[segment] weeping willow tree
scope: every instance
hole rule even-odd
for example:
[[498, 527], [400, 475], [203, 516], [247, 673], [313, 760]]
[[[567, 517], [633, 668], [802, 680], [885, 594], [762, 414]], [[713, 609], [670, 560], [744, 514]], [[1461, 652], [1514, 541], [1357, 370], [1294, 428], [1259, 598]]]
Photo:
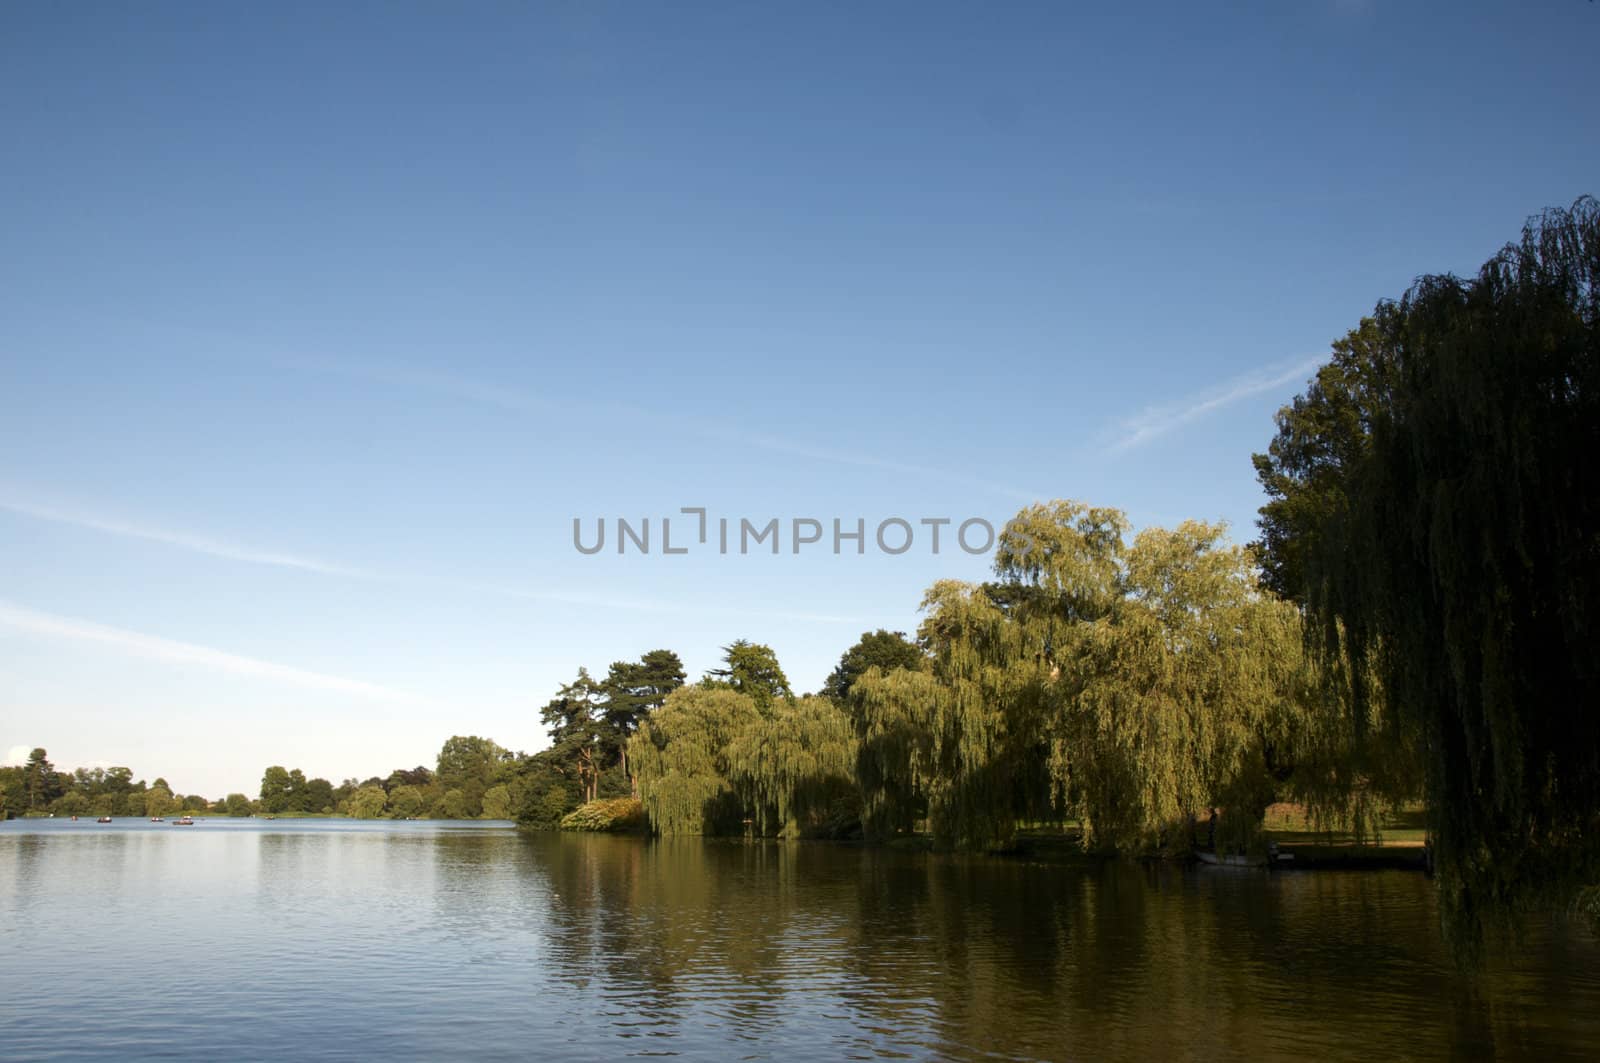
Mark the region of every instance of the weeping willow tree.
[[931, 587], [922, 604], [928, 615], [919, 632], [933, 655], [921, 670], [872, 668], [851, 687], [851, 703], [860, 738], [857, 773], [864, 800], [863, 826], [868, 836], [879, 839], [910, 830], [925, 816], [938, 845], [976, 849], [1008, 844], [1020, 817], [1049, 815], [1049, 784], [1044, 772], [1046, 741], [1042, 715], [1026, 711], [1041, 708], [1042, 664], [1026, 657], [1022, 631], [984, 588], [943, 580]]
[[789, 837], [835, 835], [849, 832], [859, 820], [860, 805], [854, 775], [858, 741], [851, 720], [832, 700], [817, 695], [777, 701], [771, 715], [750, 722], [732, 741], [727, 752], [730, 780], [751, 813], [757, 833]]
[[1592, 456], [1600, 447], [1600, 209], [1588, 198], [1535, 219], [1473, 278], [1426, 277], [1340, 343], [1305, 395], [1279, 413], [1277, 437], [1255, 465], [1271, 500], [1261, 513], [1268, 580], [1305, 606], [1318, 636], [1313, 645], [1342, 677], [1363, 744], [1413, 744], [1423, 760], [1430, 829], [1448, 926], [1473, 938], [1485, 927], [1600, 878], [1600, 717], [1595, 704], [1600, 638], [1600, 498]]
[[946, 580], [929, 589], [920, 637], [931, 653], [922, 671], [868, 672], [851, 690], [861, 740], [858, 766], [868, 830], [878, 835], [906, 829], [923, 814], [940, 844], [972, 848], [1006, 844], [1020, 819], [1078, 818], [1096, 848], [1127, 849], [1149, 844], [1200, 810], [1229, 804], [1254, 823], [1291, 770], [1308, 692], [1295, 609], [1260, 593], [1249, 553], [1223, 543], [1221, 526], [1194, 523], [1143, 532], [1129, 544], [1127, 519], [1120, 511], [1056, 502], [1024, 509], [1001, 534], [995, 560], [996, 582], [979, 586]]
[[[950, 580], [934, 583], [921, 602], [925, 618], [918, 635], [929, 655], [919, 670], [869, 671], [851, 688], [851, 703], [860, 738], [857, 775], [864, 796], [864, 829], [876, 839], [909, 831], [924, 817], [938, 845], [974, 849], [1007, 845], [1020, 819], [1052, 817], [1049, 763], [1052, 663], [1048, 649], [1030, 628], [1024, 588], [1015, 580], [981, 586]], [[1109, 511], [1084, 511], [1062, 502], [1048, 520], [1121, 520]], [[1036, 567], [1045, 560], [1042, 548], [1029, 557]], [[1109, 539], [1120, 543], [1122, 525], [1114, 526]], [[1031, 514], [1026, 510], [1012, 528]]]
[[654, 832], [665, 835], [684, 835], [741, 833], [744, 809], [730, 781], [729, 746], [742, 733], [764, 719], [751, 696], [723, 687], [689, 686], [672, 691], [661, 706], [643, 722], [628, 743], [627, 755], [636, 777], [639, 795]]
[[1304, 712], [1299, 631], [1295, 611], [1257, 592], [1253, 565], [1244, 549], [1224, 544], [1222, 526], [1188, 521], [1177, 528], [1141, 531], [1127, 552], [1118, 597], [1101, 619], [1068, 626], [1051, 769], [1063, 800], [1084, 822], [1089, 839], [1102, 848], [1127, 849], [1149, 844], [1197, 812], [1222, 805], [1238, 833], [1256, 826], [1292, 762], [1293, 745]]

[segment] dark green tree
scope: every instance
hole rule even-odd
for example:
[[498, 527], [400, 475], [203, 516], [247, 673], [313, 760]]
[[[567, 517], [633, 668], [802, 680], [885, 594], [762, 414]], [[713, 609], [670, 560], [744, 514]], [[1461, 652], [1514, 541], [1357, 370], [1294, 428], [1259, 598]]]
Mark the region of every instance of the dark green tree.
[[792, 691], [775, 653], [769, 646], [740, 639], [723, 648], [724, 656], [724, 668], [709, 670], [705, 681], [710, 685], [724, 686], [750, 697], [760, 711], [767, 712], [777, 698], [793, 697]]
[[475, 818], [480, 814], [483, 795], [490, 788], [510, 775], [514, 768], [515, 758], [513, 754], [489, 739], [476, 736], [453, 736], [443, 744], [437, 762], [436, 779], [439, 790], [445, 795], [457, 793], [460, 797], [451, 799], [448, 818]]
[[392, 790], [399, 786], [427, 787], [435, 780], [433, 771], [424, 766], [420, 765], [412, 769], [397, 769], [390, 774], [383, 784], [386, 790]]
[[[287, 804], [287, 810], [297, 812], [310, 811], [308, 803], [307, 781], [302, 770], [297, 768], [289, 770], [289, 792]], [[157, 780], [156, 785], [160, 785], [161, 780]]]
[[875, 667], [886, 673], [902, 668], [917, 669], [924, 658], [921, 650], [901, 632], [879, 631], [863, 633], [858, 642], [843, 654], [838, 665], [824, 682], [820, 693], [840, 703], [845, 703], [851, 685], [870, 668]]
[[329, 780], [322, 778], [314, 778], [307, 781], [299, 802], [302, 811], [315, 812], [331, 811], [335, 801], [334, 788]]
[[1473, 278], [1426, 276], [1340, 343], [1307, 392], [1279, 414], [1277, 436], [1255, 465], [1270, 502], [1263, 508], [1261, 552], [1270, 587], [1302, 604], [1315, 623], [1318, 651], [1339, 679], [1358, 732], [1375, 741], [1414, 745], [1424, 761], [1428, 812], [1447, 924], [1472, 943], [1484, 927], [1600, 879], [1600, 714], [1595, 703], [1600, 656], [1600, 489], [1591, 455], [1600, 452], [1600, 205], [1588, 198], [1536, 218]]
[[547, 728], [551, 741], [547, 754], [549, 762], [559, 766], [562, 773], [572, 780], [581, 801], [591, 801], [597, 797], [600, 776], [606, 765], [607, 747], [605, 741], [608, 730], [600, 713], [606, 697], [605, 685], [594, 680], [584, 668], [580, 668], [576, 678], [561, 688], [556, 695], [541, 711], [541, 719]]
[[415, 785], [404, 784], [395, 787], [388, 792], [388, 806], [391, 816], [398, 819], [409, 819], [421, 816], [427, 807], [426, 799], [421, 789]]
[[283, 767], [274, 765], [266, 768], [260, 785], [259, 798], [261, 810], [266, 813], [276, 814], [292, 810], [292, 803], [294, 792], [290, 772]]
[[521, 826], [544, 830], [555, 829], [564, 815], [578, 807], [579, 802], [576, 787], [548, 749], [521, 760], [513, 794], [513, 814]]
[[637, 661], [613, 662], [604, 683], [603, 700], [599, 708], [607, 762], [619, 764], [623, 774], [629, 776], [626, 750], [628, 740], [647, 716], [662, 705], [667, 695], [684, 684], [686, 673], [681, 660], [675, 652], [665, 649], [649, 651]]
[[45, 748], [33, 748], [23, 766], [25, 802], [30, 810], [44, 810], [65, 792], [62, 780], [48, 759]]
[[21, 815], [27, 808], [26, 776], [24, 767], [20, 765], [12, 766], [0, 766], [0, 802], [4, 807], [6, 816]]

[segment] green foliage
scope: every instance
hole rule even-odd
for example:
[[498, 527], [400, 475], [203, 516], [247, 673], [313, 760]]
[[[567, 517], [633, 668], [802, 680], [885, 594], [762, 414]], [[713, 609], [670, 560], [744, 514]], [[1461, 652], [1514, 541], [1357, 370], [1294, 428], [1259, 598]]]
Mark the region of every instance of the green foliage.
[[60, 816], [67, 816], [87, 814], [90, 810], [91, 806], [89, 799], [81, 792], [74, 790], [68, 792], [51, 803], [50, 810], [53, 814]]
[[446, 790], [436, 801], [429, 812], [432, 818], [457, 820], [472, 818], [466, 794], [461, 789]]
[[383, 814], [387, 801], [387, 794], [380, 786], [366, 785], [356, 790], [349, 799], [349, 813], [353, 818], [369, 819], [378, 818]]
[[647, 829], [648, 823], [643, 806], [639, 799], [631, 797], [618, 797], [588, 802], [563, 817], [560, 821], [560, 829], [565, 831], [627, 833], [641, 833]]
[[1306, 393], [1279, 413], [1277, 437], [1255, 465], [1270, 498], [1261, 518], [1264, 564], [1273, 588], [1302, 604], [1313, 622], [1314, 644], [1353, 724], [1358, 758], [1374, 745], [1414, 749], [1424, 764], [1429, 823], [1448, 924], [1465, 939], [1527, 906], [1565, 895], [1600, 875], [1600, 715], [1595, 706], [1600, 585], [1600, 500], [1587, 454], [1600, 453], [1600, 205], [1586, 197], [1568, 211], [1547, 211], [1468, 281], [1446, 276], [1423, 277], [1398, 304], [1386, 304], [1341, 343]]
[[593, 679], [585, 668], [580, 668], [577, 677], [559, 690], [556, 696], [541, 711], [541, 719], [548, 729], [551, 740], [549, 760], [575, 781], [584, 802], [597, 798], [598, 779], [605, 765], [607, 728], [600, 709], [606, 697], [604, 687]]
[[510, 789], [506, 784], [501, 783], [491, 787], [484, 794], [481, 811], [482, 818], [494, 820], [505, 820], [511, 818], [512, 797]]
[[1310, 709], [1298, 615], [1292, 607], [1260, 594], [1249, 554], [1224, 543], [1222, 526], [1187, 521], [1175, 529], [1149, 529], [1138, 534], [1126, 556], [1119, 597], [1101, 620], [1071, 626], [1070, 652], [1050, 688], [1062, 710], [1052, 743], [1051, 770], [1068, 815], [1083, 819], [1090, 841], [1109, 848], [1125, 849], [1153, 842], [1195, 813], [1220, 805], [1230, 809], [1230, 822], [1256, 827], [1292, 762], [1291, 753]]
[[575, 789], [569, 787], [566, 775], [548, 749], [522, 760], [512, 793], [513, 815], [520, 827], [545, 830], [558, 828], [560, 819], [579, 805]]
[[163, 817], [173, 812], [177, 806], [172, 794], [165, 786], [157, 785], [150, 788], [144, 795], [144, 814], [151, 817]]
[[740, 639], [723, 648], [725, 667], [709, 671], [705, 678], [706, 685], [726, 687], [749, 697], [761, 711], [766, 712], [777, 698], [793, 696], [789, 683], [771, 647]]
[[770, 715], [750, 720], [729, 743], [726, 756], [730, 782], [752, 815], [757, 833], [793, 837], [849, 833], [858, 828], [860, 807], [854, 777], [857, 743], [854, 725], [842, 709], [827, 697], [810, 696], [777, 701]]
[[26, 807], [32, 811], [43, 811], [64, 792], [63, 782], [48, 759], [47, 752], [44, 748], [36, 748], [31, 751], [23, 769], [23, 796]]
[[259, 795], [261, 810], [271, 814], [312, 811], [309, 802], [308, 783], [301, 769], [288, 770], [281, 766], [270, 766], [264, 772]]
[[1056, 501], [1023, 509], [999, 538], [993, 584], [935, 583], [924, 599], [925, 620], [919, 635], [930, 656], [920, 671], [870, 669], [852, 688], [851, 703], [860, 739], [857, 774], [865, 800], [865, 827], [876, 838], [906, 831], [924, 814], [940, 845], [969, 848], [1006, 846], [1019, 820], [1080, 819], [1090, 845], [1121, 851], [1157, 843], [1190, 816], [1224, 802], [1257, 812], [1272, 800], [1306, 709], [1307, 684], [1295, 611], [1259, 594], [1249, 554], [1224, 543], [1222, 527], [1189, 521], [1175, 529], [1148, 529], [1127, 543], [1128, 520], [1118, 511]]
[[683, 665], [676, 654], [668, 650], [653, 650], [637, 661], [614, 661], [604, 681], [597, 681], [582, 667], [574, 681], [563, 686], [540, 713], [552, 741], [543, 763], [560, 771], [583, 802], [606, 796], [632, 795], [627, 743], [642, 722], [684, 681]]
[[910, 828], [924, 814], [939, 845], [977, 849], [1007, 844], [1020, 814], [1038, 819], [1048, 814], [1048, 781], [1044, 773], [1046, 734], [1037, 663], [1026, 656], [1024, 632], [982, 588], [944, 580], [931, 587], [923, 602], [928, 614], [920, 633], [934, 656], [923, 671], [871, 669], [852, 686], [852, 712], [860, 734], [858, 775], [865, 799], [864, 824], [869, 836], [880, 839]]
[[663, 835], [740, 833], [744, 812], [729, 780], [728, 747], [736, 736], [763, 717], [753, 697], [727, 687], [682, 687], [668, 696], [662, 707], [643, 723], [630, 742], [628, 752], [643, 803], [654, 831]]
[[24, 769], [20, 766], [0, 766], [0, 821], [21, 814], [27, 807]]
[[916, 671], [901, 669], [886, 673], [872, 667], [851, 686], [850, 714], [857, 728], [858, 747], [856, 778], [863, 799], [862, 828], [868, 838], [879, 842], [910, 833], [928, 813], [930, 789], [940, 787], [935, 754], [935, 732], [938, 726], [932, 715], [940, 697], [940, 684], [928, 666]]
[[917, 669], [922, 664], [923, 654], [903, 633], [880, 629], [874, 632], [864, 632], [858, 642], [843, 654], [838, 665], [825, 681], [820, 693], [843, 705], [854, 682], [869, 669], [875, 667], [886, 673], [900, 668]]
[[[26, 766], [0, 769], [0, 792], [8, 795], [5, 802], [14, 811], [49, 812], [58, 816], [124, 814], [135, 788], [131, 782], [131, 771], [124, 767], [80, 769], [71, 772], [57, 771], [50, 763], [44, 749], [33, 750]], [[144, 815], [145, 795], [142, 782], [138, 787], [135, 814]], [[29, 800], [51, 793], [56, 794], [45, 807], [32, 807]]]
[[382, 783], [385, 789], [392, 795], [397, 788], [407, 786], [416, 788], [420, 790], [427, 787], [434, 782], [434, 774], [432, 770], [420, 765], [412, 769], [395, 769]]
[[314, 778], [307, 781], [296, 802], [298, 810], [308, 812], [331, 812], [335, 803], [334, 788], [329, 780], [321, 778]]
[[481, 815], [484, 794], [494, 786], [507, 781], [515, 774], [516, 756], [489, 739], [476, 736], [453, 736], [445, 742], [439, 753], [434, 783], [440, 796], [436, 800], [436, 808], [452, 792], [459, 794], [459, 800], [452, 799], [449, 805], [453, 812], [445, 818], [475, 818]]
[[[46, 812], [59, 816], [166, 816], [182, 812], [208, 813], [214, 809], [211, 802], [197, 794], [180, 795], [164, 779], [158, 777], [152, 785], [133, 781], [132, 770], [124, 766], [81, 768], [68, 772], [54, 768], [43, 748], [33, 750], [25, 765], [0, 769], [0, 814], [31, 812], [38, 814]], [[38, 807], [29, 803], [35, 799], [41, 800], [53, 793], [48, 803]], [[223, 812], [226, 803], [218, 801], [216, 811]], [[248, 800], [238, 794], [240, 800], [248, 807]]]
[[422, 789], [413, 785], [398, 785], [388, 792], [388, 806], [391, 817], [399, 819], [411, 819], [420, 817], [427, 808], [427, 799]]
[[[652, 650], [635, 662], [621, 661], [613, 663], [604, 682], [603, 700], [599, 708], [601, 726], [599, 738], [605, 748], [604, 763], [617, 765], [625, 778], [630, 776], [626, 755], [627, 742], [645, 718], [664, 702], [665, 697], [684, 683], [686, 674], [679, 656], [671, 650]], [[632, 793], [631, 780], [625, 792]], [[604, 789], [603, 776], [600, 789]]]
[[1370, 449], [1368, 428], [1382, 402], [1383, 378], [1391, 372], [1393, 336], [1400, 323], [1393, 304], [1380, 304], [1372, 317], [1363, 319], [1358, 327], [1333, 344], [1330, 362], [1318, 369], [1306, 392], [1276, 414], [1278, 431], [1266, 454], [1253, 455], [1257, 477], [1270, 501], [1260, 509], [1258, 551], [1264, 585], [1282, 597], [1302, 601], [1308, 588], [1308, 554], [1315, 548], [1317, 530], [1336, 525], [1349, 505], [1343, 482], [1347, 471], [1360, 465]]

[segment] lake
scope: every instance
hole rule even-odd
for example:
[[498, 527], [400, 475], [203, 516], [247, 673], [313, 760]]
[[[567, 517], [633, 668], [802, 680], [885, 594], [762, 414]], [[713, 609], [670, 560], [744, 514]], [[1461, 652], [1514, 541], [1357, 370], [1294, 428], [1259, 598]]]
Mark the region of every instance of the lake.
[[1213, 1057], [1367, 1059], [1375, 1056], [1584, 1058], [1600, 1043], [1600, 945], [1581, 927], [1545, 920], [1483, 975], [1457, 974], [1439, 938], [1430, 881], [1408, 872], [1266, 872], [1111, 864], [1083, 867], [833, 846], [520, 834], [505, 824], [207, 819], [190, 828], [125, 819], [109, 825], [53, 820], [0, 823], [0, 1059], [527, 1059], [670, 1055], [736, 1059]]

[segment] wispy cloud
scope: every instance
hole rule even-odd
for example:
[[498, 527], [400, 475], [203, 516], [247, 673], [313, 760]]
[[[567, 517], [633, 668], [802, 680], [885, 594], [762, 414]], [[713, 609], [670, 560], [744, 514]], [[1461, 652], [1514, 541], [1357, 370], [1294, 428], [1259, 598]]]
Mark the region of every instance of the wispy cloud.
[[904, 474], [970, 488], [1022, 501], [1036, 501], [1049, 497], [1044, 493], [959, 474], [940, 469], [872, 455], [814, 446], [768, 435], [733, 432], [723, 433], [701, 432], [706, 435], [743, 445], [818, 461]]
[[766, 433], [754, 432], [620, 403], [605, 403], [525, 392], [497, 383], [450, 373], [366, 363], [277, 357], [270, 363], [279, 367], [390, 387], [400, 387], [515, 413], [546, 414], [558, 411], [594, 416], [597, 420], [658, 425], [662, 431], [827, 463], [888, 471], [969, 488], [1027, 502], [1049, 497], [1043, 493], [870, 453], [818, 446]]
[[1325, 359], [1325, 355], [1286, 365], [1269, 367], [1238, 377], [1171, 403], [1152, 406], [1122, 421], [1115, 437], [1103, 450], [1110, 455], [1133, 449], [1235, 402], [1305, 380]]
[[224, 559], [332, 575], [370, 578], [371, 574], [346, 566], [298, 555], [226, 542], [184, 532], [146, 525], [73, 507], [60, 507], [25, 498], [8, 488], [0, 487], [0, 510], [36, 519], [74, 526], [103, 533], [145, 540]]
[[544, 414], [561, 410], [600, 413], [619, 413], [636, 416], [646, 413], [620, 404], [605, 404], [579, 400], [564, 400], [542, 396], [453, 373], [365, 362], [278, 357], [270, 360], [270, 364], [279, 368], [361, 382], [421, 391], [510, 412]]
[[424, 700], [410, 693], [363, 681], [309, 671], [211, 648], [34, 610], [0, 601], [0, 625], [31, 634], [101, 645], [140, 658], [189, 667], [197, 667], [296, 686], [381, 700], [415, 702]]
[[529, 589], [505, 585], [451, 581], [427, 581], [436, 586], [456, 591], [592, 608], [661, 614], [743, 617], [766, 620], [855, 625], [869, 622], [865, 617], [783, 610], [752, 609], [690, 602], [671, 602], [634, 596], [623, 597], [580, 591]]
[[668, 602], [633, 596], [614, 596], [554, 588], [526, 588], [513, 585], [433, 577], [415, 573], [402, 576], [263, 548], [222, 542], [201, 534], [141, 524], [79, 506], [45, 504], [19, 495], [12, 489], [0, 486], [0, 510], [35, 519], [68, 525], [106, 534], [133, 538], [199, 554], [253, 564], [281, 567], [324, 575], [476, 595], [633, 612], [740, 616], [764, 619], [833, 624], [855, 624], [865, 622], [860, 617], [778, 610], [754, 610], [723, 606]]

